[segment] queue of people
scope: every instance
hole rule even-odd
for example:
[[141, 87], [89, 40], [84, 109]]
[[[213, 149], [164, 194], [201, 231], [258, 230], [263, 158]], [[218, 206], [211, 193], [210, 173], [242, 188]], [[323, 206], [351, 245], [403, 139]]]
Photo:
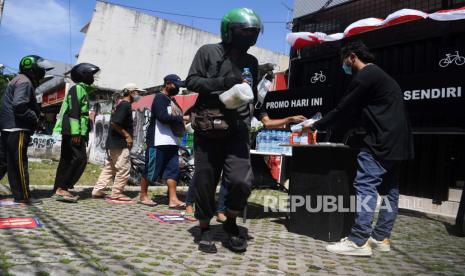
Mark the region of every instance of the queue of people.
[[[235, 252], [245, 252], [249, 236], [239, 230], [236, 219], [246, 205], [251, 191], [253, 176], [250, 160], [250, 147], [249, 130], [253, 115], [269, 128], [278, 127], [307, 120], [304, 116], [294, 116], [278, 120], [270, 119], [263, 109], [254, 109], [257, 98], [258, 60], [247, 52], [256, 42], [263, 25], [259, 17], [253, 10], [242, 8], [232, 10], [223, 17], [221, 23], [221, 43], [202, 46], [195, 55], [185, 83], [175, 74], [166, 75], [161, 90], [154, 98], [151, 108], [151, 116], [146, 138], [145, 168], [140, 184], [139, 203], [149, 206], [158, 205], [148, 195], [148, 185], [158, 179], [165, 181], [168, 189], [168, 206], [172, 209], [186, 209], [186, 217], [198, 220], [201, 233], [198, 250], [208, 253], [217, 253], [209, 223], [216, 213], [228, 237], [227, 247]], [[344, 73], [354, 75], [347, 94], [340, 103], [321, 120], [304, 127], [314, 130], [325, 129], [347, 115], [357, 114], [366, 133], [363, 147], [358, 157], [358, 169], [354, 184], [357, 194], [362, 200], [368, 197], [368, 205], [374, 210], [377, 194], [386, 195], [394, 211], [381, 211], [376, 226], [372, 227], [373, 211], [363, 210], [357, 211], [355, 223], [349, 236], [326, 248], [330, 252], [349, 255], [371, 255], [372, 248], [387, 252], [390, 248], [390, 235], [396, 218], [399, 194], [398, 180], [400, 161], [413, 158], [412, 136], [400, 88], [397, 83], [380, 68], [373, 63], [374, 57], [363, 43], [355, 41], [342, 49], [341, 56]], [[27, 144], [37, 124], [40, 111], [33, 92], [50, 67], [42, 57], [28, 55], [20, 61], [20, 74], [11, 81], [7, 88], [0, 113], [1, 142], [0, 147], [0, 178], [7, 174], [15, 201], [33, 204], [41, 202], [30, 197], [27, 161]], [[69, 192], [85, 170], [87, 158], [85, 150], [89, 132], [88, 124], [89, 94], [99, 67], [88, 63], [82, 63], [72, 67], [71, 78], [75, 83], [65, 98], [54, 131], [62, 135], [62, 143], [60, 163], [57, 170], [53, 196], [57, 201], [77, 202], [78, 197]], [[111, 117], [111, 127], [108, 135], [106, 163], [92, 192], [94, 198], [108, 197], [112, 199], [126, 201], [131, 199], [123, 193], [128, 180], [130, 164], [129, 153], [133, 144], [133, 126], [131, 104], [138, 100], [141, 89], [131, 83], [123, 87], [121, 99]], [[195, 132], [194, 141], [195, 171], [184, 203], [177, 197], [176, 188], [179, 176], [178, 146], [185, 129], [183, 112], [173, 97], [184, 86], [200, 94], [190, 114], [190, 121]], [[239, 85], [244, 94], [250, 93], [254, 99], [232, 108], [221, 95]], [[219, 209], [215, 201], [216, 188], [221, 179]], [[111, 195], [104, 193], [112, 179], [114, 182]], [[251, 78], [245, 78], [243, 72], [251, 73]]]

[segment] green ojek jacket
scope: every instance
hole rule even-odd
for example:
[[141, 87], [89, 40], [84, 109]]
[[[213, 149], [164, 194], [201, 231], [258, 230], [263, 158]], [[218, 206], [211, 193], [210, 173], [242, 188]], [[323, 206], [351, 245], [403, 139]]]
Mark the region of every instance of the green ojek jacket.
[[89, 107], [88, 94], [95, 89], [91, 86], [83, 83], [79, 83], [71, 87], [62, 104], [60, 111], [59, 116], [53, 131], [55, 133], [65, 135], [80, 135], [87, 138], [89, 131]]

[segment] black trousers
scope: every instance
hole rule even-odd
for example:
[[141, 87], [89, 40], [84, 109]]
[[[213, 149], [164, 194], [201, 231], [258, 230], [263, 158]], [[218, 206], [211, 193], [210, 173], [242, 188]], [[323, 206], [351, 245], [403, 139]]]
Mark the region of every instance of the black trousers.
[[3, 178], [6, 173], [8, 174], [8, 179], [11, 191], [15, 200], [26, 200], [30, 198], [28, 166], [27, 148], [30, 140], [30, 133], [27, 131], [15, 131], [13, 132], [1, 131], [0, 156], [0, 179]]
[[235, 211], [242, 211], [247, 204], [247, 200], [251, 192], [251, 186], [253, 177], [250, 160], [250, 150], [248, 129], [246, 125], [240, 122], [229, 137], [221, 139], [211, 139], [198, 135], [194, 135], [195, 170], [193, 179], [195, 204], [195, 217], [200, 220], [208, 221], [216, 214], [215, 194], [222, 170], [228, 192], [225, 202], [226, 208]]
[[85, 141], [81, 136], [81, 140], [79, 144], [73, 144], [71, 140], [73, 138], [69, 135], [63, 135], [62, 140], [60, 157], [60, 161], [57, 169], [54, 187], [54, 191], [60, 188], [67, 190], [73, 188], [76, 183], [82, 175], [85, 169], [87, 164], [87, 160], [86, 145]]

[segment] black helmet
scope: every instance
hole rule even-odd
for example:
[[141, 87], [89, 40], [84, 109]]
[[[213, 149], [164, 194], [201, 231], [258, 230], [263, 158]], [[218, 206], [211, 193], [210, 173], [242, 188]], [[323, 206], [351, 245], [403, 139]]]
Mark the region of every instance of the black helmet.
[[22, 58], [19, 65], [20, 73], [27, 75], [31, 79], [38, 84], [40, 80], [44, 78], [46, 71], [52, 70], [53, 66], [46, 60], [39, 56], [35, 55], [29, 55]]
[[83, 83], [90, 85], [94, 82], [94, 76], [100, 69], [99, 67], [89, 63], [80, 63], [76, 65], [71, 69], [71, 78], [73, 82], [78, 83], [82, 82]]

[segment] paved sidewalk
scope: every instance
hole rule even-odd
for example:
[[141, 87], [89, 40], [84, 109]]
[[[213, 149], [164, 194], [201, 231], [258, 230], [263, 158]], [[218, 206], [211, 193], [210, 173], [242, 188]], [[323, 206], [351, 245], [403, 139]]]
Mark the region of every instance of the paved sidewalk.
[[[21, 208], [0, 207], [0, 217], [38, 216], [44, 225], [41, 229], [0, 229], [0, 275], [210, 275], [349, 275], [465, 275], [465, 238], [456, 237], [448, 233], [448, 224], [434, 219], [408, 214], [400, 214], [393, 235], [393, 250], [389, 253], [376, 253], [372, 258], [337, 256], [324, 251], [327, 243], [286, 231], [285, 221], [276, 214], [263, 213], [261, 204], [264, 195], [278, 192], [265, 190], [254, 191], [248, 220], [245, 226], [254, 238], [245, 254], [235, 254], [220, 245], [226, 238], [219, 224], [214, 224], [213, 229], [219, 252], [215, 256], [197, 252], [197, 245], [193, 243], [193, 236], [198, 234], [196, 223], [164, 225], [147, 216], [147, 212], [169, 212], [165, 204], [152, 208], [140, 205], [113, 205], [102, 200], [90, 199], [90, 188], [84, 188], [80, 195], [84, 198], [77, 204], [68, 204], [45, 199], [43, 205]], [[158, 190], [156, 200], [166, 204], [166, 195]], [[132, 196], [138, 195], [133, 191]]]

